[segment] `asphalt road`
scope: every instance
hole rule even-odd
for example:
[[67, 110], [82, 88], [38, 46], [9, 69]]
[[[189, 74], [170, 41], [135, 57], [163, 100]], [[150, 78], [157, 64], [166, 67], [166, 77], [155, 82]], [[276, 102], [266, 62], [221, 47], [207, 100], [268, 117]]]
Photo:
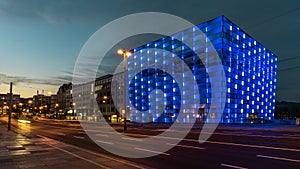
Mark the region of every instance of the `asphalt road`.
[[[84, 130], [77, 123], [45, 121], [36, 121], [30, 124], [22, 124], [17, 122], [13, 122], [14, 128], [17, 132], [30, 137], [44, 137], [65, 143], [93, 152], [106, 155], [115, 159], [122, 159], [129, 161], [147, 168], [208, 168], [235, 168], [239, 169], [248, 168], [271, 169], [276, 168], [280, 169], [285, 168], [300, 168], [300, 132], [295, 130], [289, 131], [271, 130], [273, 131], [263, 130], [253, 130], [246, 127], [231, 129], [227, 127], [219, 127], [214, 133], [210, 139], [204, 143], [200, 144], [198, 140], [199, 134], [201, 129], [194, 129], [181, 141], [173, 148], [167, 152], [159, 153], [155, 148], [151, 149], [139, 149], [142, 151], [147, 151], [159, 154], [148, 158], [123, 158], [110, 153], [97, 146], [86, 134]], [[131, 137], [134, 143], [135, 138], [145, 137], [149, 135], [157, 135], [166, 129], [153, 128], [149, 127], [147, 129], [139, 127], [129, 127], [128, 131], [126, 135]], [[101, 138], [97, 141], [105, 140], [110, 134], [96, 127], [88, 132], [94, 134]], [[162, 137], [160, 138], [171, 142], [177, 138], [170, 136], [168, 137]], [[121, 131], [121, 125], [114, 128]], [[110, 144], [106, 140], [101, 143]], [[126, 145], [123, 149], [126, 150]], [[138, 140], [136, 144], [138, 146]]]

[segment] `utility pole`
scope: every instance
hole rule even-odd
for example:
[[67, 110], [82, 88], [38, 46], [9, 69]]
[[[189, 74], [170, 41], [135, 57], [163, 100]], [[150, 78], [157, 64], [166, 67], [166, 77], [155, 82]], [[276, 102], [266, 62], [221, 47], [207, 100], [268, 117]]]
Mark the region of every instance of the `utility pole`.
[[12, 106], [12, 99], [13, 95], [12, 90], [12, 82], [10, 82], [10, 86], [9, 101], [9, 107], [8, 122], [8, 131], [10, 131], [11, 127], [11, 120]]

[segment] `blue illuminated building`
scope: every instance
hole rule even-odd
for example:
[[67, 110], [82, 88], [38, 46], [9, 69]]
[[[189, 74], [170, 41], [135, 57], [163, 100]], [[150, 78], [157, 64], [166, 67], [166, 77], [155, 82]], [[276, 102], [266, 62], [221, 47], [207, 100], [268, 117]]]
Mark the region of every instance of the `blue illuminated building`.
[[[238, 27], [225, 17], [222, 16], [201, 24], [197, 26], [208, 38], [213, 45], [221, 60], [225, 71], [227, 90], [225, 91], [226, 101], [221, 123], [249, 123], [253, 121], [270, 120], [274, 119], [275, 106], [275, 102], [277, 58], [274, 54]], [[193, 50], [186, 46], [183, 41], [177, 41], [176, 39], [191, 39], [197, 48], [197, 38], [193, 36], [193, 28], [185, 30], [134, 49], [133, 48], [134, 56], [128, 58], [128, 68], [129, 87], [128, 91], [129, 95], [129, 102], [133, 107], [130, 113], [130, 120], [135, 121], [173, 122], [176, 118], [179, 112], [181, 104], [181, 97], [178, 86], [170, 74], [158, 69], [144, 69], [143, 67], [149, 63], [149, 59], [155, 59], [155, 63], [165, 61], [160, 58], [155, 58], [156, 53], [149, 53], [152, 57], [137, 54], [139, 51], [151, 48], [157, 48], [170, 51], [175, 54], [187, 64], [192, 71], [197, 82], [200, 97], [199, 110], [197, 113], [197, 121], [205, 122], [208, 116], [214, 116], [208, 113], [211, 105], [211, 89], [210, 80], [205, 67], [205, 63], [198, 59]], [[143, 111], [149, 110], [150, 106], [156, 106], [149, 103], [149, 94], [155, 89], [160, 89], [163, 93], [163, 99], [159, 96], [155, 97], [155, 102], [166, 102], [166, 106], [162, 108], [158, 107], [148, 115], [143, 114]], [[129, 74], [132, 68], [136, 69], [140, 69], [140, 73], [133, 75]], [[157, 114], [163, 109], [163, 115]], [[177, 36], [175, 39], [171, 36]], [[209, 52], [208, 49], [203, 52]]]

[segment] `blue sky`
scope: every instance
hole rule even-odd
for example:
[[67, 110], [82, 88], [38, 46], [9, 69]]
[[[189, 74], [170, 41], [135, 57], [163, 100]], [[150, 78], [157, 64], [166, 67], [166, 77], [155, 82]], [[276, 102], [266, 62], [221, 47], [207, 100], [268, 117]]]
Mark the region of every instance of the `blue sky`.
[[[160, 1], [158, 0], [149, 1], [133, 0], [92, 1], [78, 0], [51, 1], [29, 0], [28, 1], [2, 0], [0, 3], [0, 56], [1, 60], [0, 65], [0, 93], [4, 93], [8, 92], [8, 84], [11, 80], [15, 83], [14, 92], [19, 93], [24, 97], [29, 97], [36, 93], [36, 89], [55, 92], [62, 83], [70, 81], [75, 61], [82, 47], [89, 37], [102, 26], [109, 22], [122, 16], [138, 12], [164, 12], [176, 15], [196, 24], [224, 15], [238, 25], [253, 37], [277, 55], [279, 60], [285, 60], [284, 62], [279, 62], [278, 73], [278, 89], [277, 96], [278, 100], [296, 101], [300, 101], [300, 81], [297, 80], [300, 70], [295, 67], [300, 67], [300, 59], [287, 60], [289, 58], [299, 57], [300, 21], [300, 2], [291, 0], [285, 1], [235, 1], [231, 0], [225, 1], [218, 1], [212, 0], [208, 1], [190, 0], [181, 1], [171, 0]], [[131, 43], [137, 46], [137, 41]], [[118, 46], [122, 47], [122, 43]]]

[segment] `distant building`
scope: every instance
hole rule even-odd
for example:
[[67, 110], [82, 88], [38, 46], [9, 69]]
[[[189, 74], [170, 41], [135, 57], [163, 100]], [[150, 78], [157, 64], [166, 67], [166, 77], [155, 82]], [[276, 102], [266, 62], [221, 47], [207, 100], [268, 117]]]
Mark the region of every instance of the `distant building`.
[[[123, 94], [124, 90], [120, 90], [122, 85], [124, 84], [123, 74], [119, 73], [114, 76], [110, 74], [96, 78], [96, 80], [92, 82], [89, 82], [77, 85], [73, 85], [74, 91], [73, 89], [74, 103], [76, 104], [75, 108], [76, 110], [76, 114], [81, 118], [95, 121], [100, 120], [99, 111], [105, 119], [110, 122], [116, 122], [120, 121], [123, 117], [122, 115], [115, 106], [118, 105], [122, 105], [124, 102]], [[116, 91], [116, 98], [112, 98], [112, 91]], [[117, 81], [114, 86], [112, 83], [113, 77]], [[120, 111], [123, 107], [118, 107]]]
[[277, 101], [276, 104], [275, 120], [276, 119], [294, 120], [297, 118], [300, 118], [300, 103], [292, 102], [280, 101], [282, 102]]
[[33, 98], [21, 98], [21, 103], [22, 101], [24, 111], [23, 112], [29, 113], [33, 113], [34, 107], [33, 102]]
[[50, 107], [51, 99], [51, 97], [50, 96], [46, 96], [43, 94], [37, 94], [39, 95], [34, 95], [33, 98], [33, 104], [35, 107], [39, 107], [43, 106], [43, 107], [45, 106]]
[[[9, 93], [5, 94], [0, 94], [0, 105], [8, 104], [9, 103], [10, 95]], [[21, 98], [19, 94], [13, 94], [12, 100], [12, 104], [16, 104], [20, 103]]]
[[112, 75], [106, 75], [96, 79], [95, 84], [95, 93], [97, 102], [99, 106], [100, 111], [105, 119], [109, 121], [116, 122], [118, 121], [119, 114], [117, 110], [115, 108], [111, 93], [111, 87]]
[[50, 96], [50, 113], [53, 114], [57, 113], [58, 109], [59, 105], [58, 107], [58, 102], [57, 95], [53, 94]]
[[96, 121], [98, 117], [95, 115], [98, 114], [94, 112], [96, 112], [98, 108], [97, 107], [93, 108], [90, 107], [94, 106], [98, 106], [97, 105], [93, 105], [93, 101], [95, 100], [94, 91], [94, 81], [92, 82], [88, 82], [86, 83], [73, 85], [73, 96], [75, 112], [79, 119], [87, 119], [91, 120]]
[[[6, 109], [7, 111], [9, 107], [8, 107], [9, 105], [10, 93], [6, 93], [8, 94], [0, 94], [0, 113], [2, 112], [6, 112]], [[12, 101], [12, 105], [16, 105], [20, 103], [21, 98], [19, 94], [13, 94]]]
[[33, 101], [34, 111], [37, 113], [45, 114], [49, 113], [51, 101], [51, 97], [50, 96], [46, 96], [43, 94], [38, 94], [33, 96]]
[[65, 115], [66, 115], [68, 111], [73, 109], [72, 106], [73, 102], [72, 95], [72, 83], [67, 83], [69, 84], [63, 84], [63, 85], [59, 87], [57, 94], [57, 99], [58, 107], [59, 111]]

